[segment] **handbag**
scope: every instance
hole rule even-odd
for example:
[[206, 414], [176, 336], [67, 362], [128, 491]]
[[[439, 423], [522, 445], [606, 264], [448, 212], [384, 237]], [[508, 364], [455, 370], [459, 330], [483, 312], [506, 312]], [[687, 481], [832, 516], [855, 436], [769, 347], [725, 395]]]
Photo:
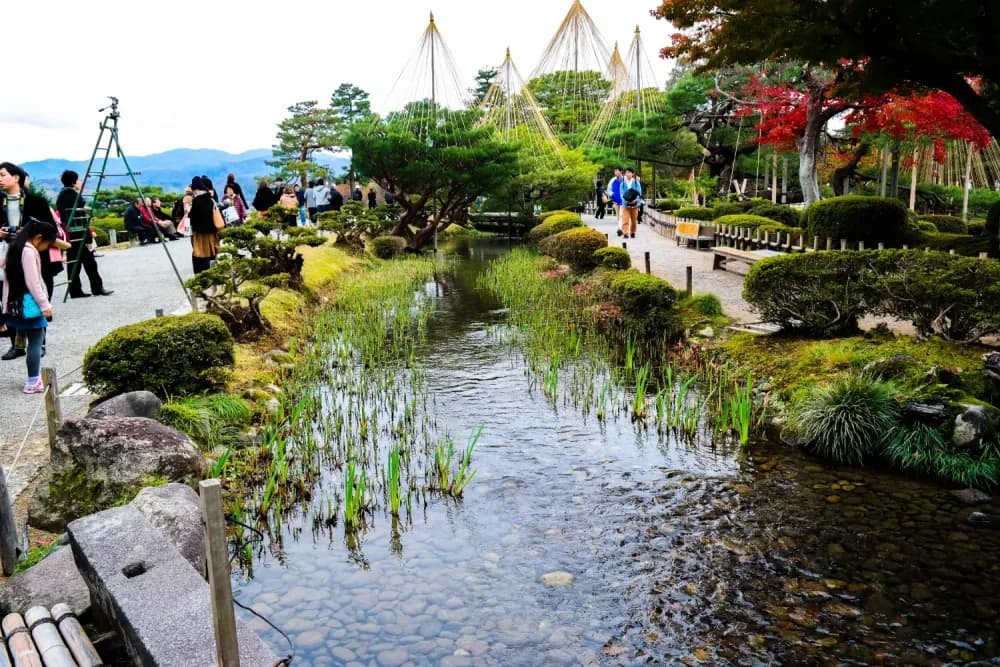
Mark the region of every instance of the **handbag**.
[[222, 210], [222, 216], [226, 225], [235, 225], [240, 221], [240, 217], [235, 205], [230, 205]]
[[28, 320], [37, 318], [42, 316], [42, 312], [39, 306], [31, 294], [26, 292], [23, 297], [22, 310], [22, 315], [21, 319]]

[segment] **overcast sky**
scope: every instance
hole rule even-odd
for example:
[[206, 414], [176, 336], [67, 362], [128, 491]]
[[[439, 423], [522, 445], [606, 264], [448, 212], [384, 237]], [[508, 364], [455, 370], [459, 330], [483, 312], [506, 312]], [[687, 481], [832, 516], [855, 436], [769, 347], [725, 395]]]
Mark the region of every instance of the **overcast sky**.
[[[470, 88], [477, 69], [501, 64], [507, 46], [523, 76], [529, 76], [571, 5], [571, 0], [426, 0], [378, 0], [362, 2], [171, 0], [93, 0], [87, 1], [29, 0], [6, 3], [2, 12], [3, 50], [9, 62], [0, 110], [0, 160], [22, 162], [48, 158], [87, 159], [93, 148], [107, 94], [121, 98], [121, 143], [127, 155], [138, 156], [175, 148], [215, 148], [235, 152], [272, 145], [277, 123], [287, 115], [286, 108], [297, 101], [316, 99], [326, 103], [337, 85], [348, 80], [370, 92], [375, 112], [392, 111], [411, 91], [413, 80], [397, 81], [409, 61], [412, 69], [431, 10], [443, 37], [454, 56], [464, 87]], [[671, 66], [658, 57], [658, 48], [669, 41], [670, 25], [649, 16], [657, 0], [584, 0], [583, 5], [597, 22], [609, 47], [617, 40], [624, 55], [638, 24], [659, 85], [663, 86]]]

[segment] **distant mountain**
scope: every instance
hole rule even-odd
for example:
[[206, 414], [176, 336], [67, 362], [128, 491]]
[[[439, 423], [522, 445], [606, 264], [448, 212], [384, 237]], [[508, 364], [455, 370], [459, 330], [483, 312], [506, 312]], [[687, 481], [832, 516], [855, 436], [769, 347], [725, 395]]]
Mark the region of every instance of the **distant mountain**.
[[[167, 191], [182, 191], [194, 175], [207, 175], [219, 187], [225, 184], [227, 173], [234, 173], [247, 194], [251, 197], [255, 189], [255, 181], [259, 178], [274, 173], [275, 169], [265, 163], [273, 157], [271, 149], [254, 149], [237, 154], [211, 149], [195, 149], [181, 148], [146, 156], [126, 156], [140, 186], [161, 186]], [[60, 176], [65, 169], [76, 170], [82, 177], [87, 167], [87, 161], [47, 159], [23, 164], [35, 184], [54, 194], [61, 188]], [[102, 189], [113, 189], [129, 183], [123, 161], [113, 157], [108, 163], [107, 174], [116, 174], [105, 179]], [[317, 161], [331, 169], [332, 173], [339, 174], [348, 166], [349, 160], [331, 155], [320, 155]], [[88, 193], [93, 190], [95, 183], [91, 182], [87, 186]]]

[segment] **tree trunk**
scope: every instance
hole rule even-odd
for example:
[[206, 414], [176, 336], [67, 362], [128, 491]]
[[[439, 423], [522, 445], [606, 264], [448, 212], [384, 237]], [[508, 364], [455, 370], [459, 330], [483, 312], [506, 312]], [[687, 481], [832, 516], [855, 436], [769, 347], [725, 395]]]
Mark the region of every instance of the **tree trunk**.
[[914, 148], [913, 159], [913, 164], [911, 170], [911, 177], [909, 199], [909, 211], [915, 211], [919, 159], [920, 153], [919, 148]]
[[806, 112], [806, 122], [803, 134], [796, 142], [799, 152], [799, 178], [804, 200], [807, 206], [820, 200], [821, 196], [817, 174], [817, 165], [822, 131], [826, 121], [823, 107], [825, 102], [823, 87], [810, 78], [807, 85], [808, 98]]
[[871, 148], [870, 144], [863, 143], [856, 149], [854, 154], [846, 165], [838, 168], [834, 171], [832, 179], [832, 185], [835, 196], [839, 196], [847, 194], [849, 179], [857, 173], [857, 169], [860, 163], [868, 154]]
[[967, 147], [968, 153], [964, 180], [963, 181], [963, 200], [962, 219], [968, 223], [969, 198], [971, 187], [972, 167], [974, 148], [973, 142], [968, 142]]
[[891, 152], [891, 171], [890, 186], [888, 196], [894, 198], [899, 198], [899, 179], [900, 173], [901, 151], [900, 144], [897, 142], [893, 144]]

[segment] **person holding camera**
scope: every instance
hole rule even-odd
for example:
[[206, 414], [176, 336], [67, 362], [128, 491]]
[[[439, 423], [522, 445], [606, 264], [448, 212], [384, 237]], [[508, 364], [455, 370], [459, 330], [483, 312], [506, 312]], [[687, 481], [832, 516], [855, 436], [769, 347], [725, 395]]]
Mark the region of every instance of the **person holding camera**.
[[[55, 227], [55, 221], [48, 203], [43, 197], [33, 194], [26, 189], [27, 173], [18, 165], [8, 162], [0, 162], [0, 257], [4, 257], [11, 242], [19, 229], [25, 222], [33, 218], [51, 223]], [[26, 354], [24, 342], [18, 345], [17, 327], [8, 326], [5, 336], [9, 336], [11, 343], [10, 347], [0, 358], [4, 360], [11, 360]], [[41, 254], [42, 275], [53, 275], [48, 252]]]
[[27, 344], [26, 356], [27, 376], [23, 389], [24, 394], [44, 393], [44, 385], [40, 375], [41, 352], [47, 326], [53, 315], [43, 277], [42, 258], [52, 246], [67, 248], [71, 245], [57, 239], [57, 227], [55, 223], [30, 217], [26, 224], [22, 224], [10, 243], [6, 256], [0, 259], [0, 266], [3, 270], [4, 282], [1, 300], [5, 319], [0, 328], [13, 328], [26, 338]]

